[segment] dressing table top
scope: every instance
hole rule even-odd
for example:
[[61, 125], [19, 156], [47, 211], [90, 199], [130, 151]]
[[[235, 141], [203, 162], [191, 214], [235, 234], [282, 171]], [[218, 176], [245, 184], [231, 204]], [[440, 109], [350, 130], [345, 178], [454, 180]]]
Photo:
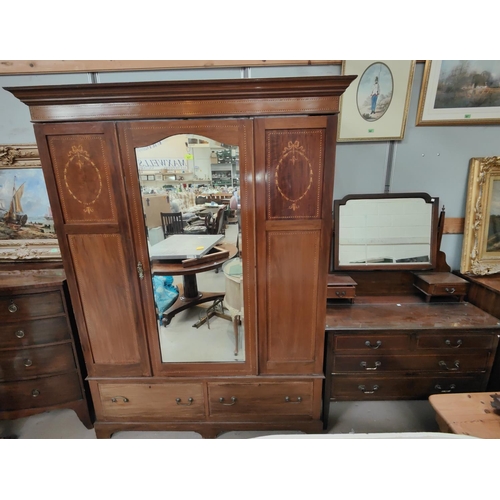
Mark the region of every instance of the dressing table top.
[[500, 321], [472, 304], [465, 302], [435, 302], [431, 303], [419, 302], [401, 302], [399, 297], [386, 297], [384, 302], [370, 303], [356, 303], [352, 305], [331, 305], [327, 306], [326, 325], [327, 330], [344, 329], [342, 330], [377, 329], [384, 328], [389, 329], [410, 330], [418, 328], [476, 329], [485, 328], [500, 328]]

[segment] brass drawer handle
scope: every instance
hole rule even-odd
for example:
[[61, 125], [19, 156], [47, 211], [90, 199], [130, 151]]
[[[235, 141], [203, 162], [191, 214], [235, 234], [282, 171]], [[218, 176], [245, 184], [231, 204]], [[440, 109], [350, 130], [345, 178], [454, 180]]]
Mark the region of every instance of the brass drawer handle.
[[23, 338], [25, 336], [25, 332], [23, 330], [19, 330], [15, 332], [15, 336], [19, 339]]
[[111, 402], [115, 403], [118, 402], [118, 399], [122, 399], [123, 403], [128, 403], [129, 401], [129, 399], [123, 396], [116, 396], [111, 398]]
[[297, 404], [302, 402], [302, 398], [299, 396], [297, 397], [297, 401], [291, 401], [290, 397], [286, 396], [285, 398], [285, 402], [288, 403], [290, 403]]
[[379, 361], [375, 361], [374, 365], [376, 366], [372, 367], [367, 367], [367, 363], [363, 361], [363, 362], [360, 363], [360, 366], [366, 370], [372, 371], [376, 370], [381, 366], [381, 362]]
[[445, 343], [447, 346], [455, 348], [459, 348], [462, 344], [463, 343], [461, 339], [459, 339], [456, 341], [456, 345], [452, 346], [450, 340], [446, 340]]
[[40, 395], [40, 391], [38, 389], [34, 389], [32, 392], [32, 397], [38, 397]]
[[460, 369], [459, 360], [456, 360], [454, 363], [453, 368], [448, 367], [445, 361], [439, 361], [439, 366], [444, 368], [449, 371], [457, 371]]
[[453, 294], [455, 292], [455, 288], [445, 288], [445, 291], [448, 293]]
[[366, 346], [372, 349], [377, 349], [382, 346], [382, 342], [379, 340], [376, 341], [375, 345], [372, 345], [370, 341], [368, 340], [366, 341], [365, 342], [365, 346]]
[[358, 388], [361, 391], [365, 394], [372, 394], [376, 392], [379, 388], [379, 386], [374, 384], [371, 391], [367, 390], [366, 389], [365, 385], [359, 385]]
[[449, 393], [453, 391], [456, 387], [456, 385], [454, 384], [450, 384], [449, 389], [450, 390], [445, 390], [438, 384], [436, 385], [435, 386], [435, 390], [437, 390], [441, 392], [442, 393]]
[[192, 397], [189, 397], [188, 399], [188, 403], [182, 403], [181, 400], [182, 402], [181, 398], [176, 398], [176, 403], [177, 405], [186, 406], [190, 406], [193, 402], [194, 401]]
[[237, 399], [235, 398], [237, 397], [231, 397], [231, 403], [224, 403], [225, 400], [222, 396], [219, 400], [219, 402], [223, 405], [227, 406], [231, 406], [235, 404]]
[[18, 307], [16, 305], [12, 300], [8, 307], [8, 311], [11, 313], [14, 313], [18, 311]]
[[26, 359], [24, 362], [24, 366], [27, 367], [28, 367], [32, 366], [33, 362], [31, 359]]
[[346, 293], [345, 291], [337, 291], [335, 292], [338, 297], [345, 297]]

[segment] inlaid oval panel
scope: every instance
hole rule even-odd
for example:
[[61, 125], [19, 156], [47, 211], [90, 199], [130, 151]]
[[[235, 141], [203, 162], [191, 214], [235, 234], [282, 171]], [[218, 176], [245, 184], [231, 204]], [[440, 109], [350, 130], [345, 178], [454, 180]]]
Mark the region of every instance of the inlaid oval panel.
[[88, 223], [117, 222], [114, 194], [111, 178], [112, 161], [104, 139], [100, 134], [93, 135], [65, 135], [49, 137], [48, 142], [65, 222], [67, 223], [84, 222]]
[[266, 167], [267, 189], [267, 213], [269, 219], [298, 218], [319, 218], [322, 197], [321, 190], [324, 162], [324, 129], [293, 130], [284, 130], [268, 131], [266, 139]]

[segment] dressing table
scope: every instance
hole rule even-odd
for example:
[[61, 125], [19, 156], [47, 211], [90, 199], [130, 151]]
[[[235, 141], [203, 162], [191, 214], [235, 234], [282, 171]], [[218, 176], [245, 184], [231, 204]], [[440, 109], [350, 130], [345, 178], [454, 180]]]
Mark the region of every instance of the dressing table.
[[[462, 300], [466, 283], [463, 279], [443, 270], [438, 263], [438, 199], [423, 193], [348, 196], [335, 202], [334, 273], [348, 274], [356, 283], [356, 299], [353, 303], [330, 301], [327, 308], [326, 327], [327, 334], [326, 353], [324, 412], [326, 425], [330, 401], [365, 400], [427, 399], [431, 394], [486, 391], [493, 364], [500, 331], [500, 321], [474, 305]], [[422, 281], [437, 287], [437, 293], [422, 292]], [[441, 287], [452, 289], [451, 282], [456, 289], [452, 293], [440, 291]]]

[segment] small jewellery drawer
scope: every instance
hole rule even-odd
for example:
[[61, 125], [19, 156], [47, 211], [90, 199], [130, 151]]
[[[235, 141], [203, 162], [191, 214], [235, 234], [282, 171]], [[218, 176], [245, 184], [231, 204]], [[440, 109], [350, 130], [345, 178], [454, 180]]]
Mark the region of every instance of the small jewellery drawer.
[[437, 284], [433, 286], [431, 290], [431, 294], [435, 296], [445, 296], [449, 295], [453, 296], [460, 295], [464, 295], [467, 293], [468, 285], [467, 283], [457, 284], [452, 286], [445, 284]]
[[65, 313], [62, 297], [59, 291], [45, 293], [8, 296], [4, 296], [0, 297], [0, 322], [9, 321], [15, 321], [26, 320], [38, 317], [51, 316]]
[[327, 298], [332, 299], [351, 299], [356, 298], [355, 287], [340, 286], [330, 287], [330, 285], [327, 289]]
[[132, 421], [142, 421], [146, 420], [157, 421], [190, 420], [197, 420], [205, 418], [203, 383], [163, 383], [159, 384], [135, 383], [126, 384], [98, 383], [98, 396], [101, 409], [96, 408], [97, 413], [101, 413], [100, 419], [111, 421], [127, 420]]
[[357, 334], [335, 335], [334, 340], [334, 348], [337, 352], [341, 350], [357, 350], [365, 352], [375, 351], [379, 352], [397, 350], [408, 350], [410, 346], [410, 337], [408, 334], [388, 335], [378, 335], [372, 332], [366, 332], [366, 334]]
[[402, 372], [414, 372], [418, 373], [424, 371], [465, 373], [466, 372], [480, 372], [486, 370], [489, 354], [486, 350], [473, 354], [449, 353], [426, 355], [408, 355], [380, 356], [370, 355], [365, 356], [359, 355], [336, 355], [334, 359], [333, 368], [333, 373], [352, 372], [365, 372], [372, 373], [401, 371]]
[[68, 340], [71, 339], [66, 317], [62, 316], [58, 317], [31, 321], [21, 321], [17, 323], [4, 323], [0, 328], [0, 349], [23, 347], [52, 343]]
[[455, 350], [459, 351], [466, 349], [492, 349], [495, 341], [494, 335], [482, 333], [474, 333], [470, 331], [464, 331], [460, 333], [455, 332], [448, 334], [418, 334], [416, 343], [417, 349], [432, 349]]
[[67, 372], [76, 369], [72, 347], [70, 343], [45, 347], [36, 347], [24, 349], [0, 351], [0, 381], [10, 381]]
[[210, 417], [219, 418], [239, 418], [243, 415], [249, 418], [262, 420], [279, 416], [282, 420], [289, 416], [298, 416], [311, 417], [313, 410], [313, 393], [314, 385], [312, 381], [301, 381], [299, 382], [274, 382], [252, 383], [208, 383], [209, 411]]
[[0, 411], [9, 411], [47, 407], [82, 399], [79, 377], [76, 371], [68, 374], [40, 378], [35, 380], [28, 380], [13, 382], [8, 382], [0, 383]]
[[480, 391], [484, 389], [482, 379], [477, 377], [390, 377], [364, 376], [335, 376], [331, 385], [330, 399], [349, 400], [379, 400], [402, 399], [426, 399], [430, 394], [439, 393]]

